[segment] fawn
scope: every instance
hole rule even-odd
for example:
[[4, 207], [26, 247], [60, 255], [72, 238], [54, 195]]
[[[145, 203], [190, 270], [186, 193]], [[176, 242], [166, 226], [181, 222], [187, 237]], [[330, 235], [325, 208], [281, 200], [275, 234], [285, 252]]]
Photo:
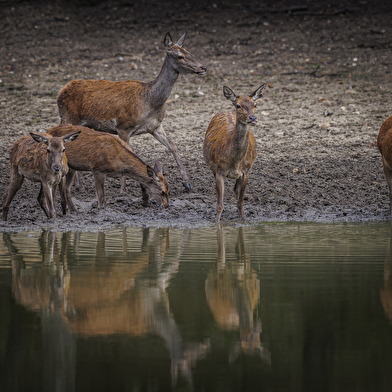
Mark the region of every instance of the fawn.
[[32, 133], [28, 136], [23, 137], [14, 143], [10, 151], [10, 157], [11, 169], [9, 186], [3, 198], [2, 207], [2, 216], [5, 221], [7, 218], [10, 204], [18, 191], [21, 187], [25, 177], [32, 181], [41, 183], [41, 188], [38, 197], [38, 202], [48, 218], [54, 218], [56, 215], [54, 204], [57, 186], [60, 185], [61, 203], [63, 214], [66, 215], [66, 203], [63, 186], [64, 176], [68, 173], [67, 157], [66, 159], [64, 144], [73, 141], [79, 136], [80, 132], [75, 132], [71, 130], [61, 137], [55, 137], [46, 134]]
[[203, 154], [206, 163], [212, 171], [215, 177], [215, 183], [217, 196], [216, 217], [216, 222], [219, 222], [223, 210], [224, 182], [224, 178], [236, 179], [234, 190], [237, 198], [237, 203], [239, 218], [243, 218], [244, 202], [244, 194], [248, 179], [249, 172], [254, 162], [256, 155], [256, 142], [253, 133], [249, 130], [249, 125], [255, 125], [257, 121], [255, 113], [256, 101], [262, 97], [262, 91], [267, 87], [264, 83], [249, 96], [238, 96], [227, 86], [223, 86], [223, 93], [226, 98], [232, 102], [237, 112], [220, 112], [214, 116], [210, 122], [204, 139]]
[[129, 145], [117, 137], [111, 134], [99, 132], [85, 127], [68, 125], [60, 125], [47, 130], [48, 134], [59, 137], [73, 131], [80, 132], [78, 140], [66, 147], [66, 153], [70, 170], [66, 178], [65, 193], [68, 206], [72, 212], [77, 211], [71, 199], [70, 190], [76, 171], [91, 171], [94, 177], [99, 206], [103, 206], [105, 202], [104, 189], [104, 183], [106, 176], [117, 177], [126, 176], [136, 180], [140, 183], [143, 195], [142, 202], [143, 206], [148, 206], [149, 200], [148, 189], [159, 204], [165, 208], [169, 206], [168, 195], [168, 184], [162, 173], [162, 167], [159, 162], [156, 162], [153, 168], [146, 164], [134, 153]]

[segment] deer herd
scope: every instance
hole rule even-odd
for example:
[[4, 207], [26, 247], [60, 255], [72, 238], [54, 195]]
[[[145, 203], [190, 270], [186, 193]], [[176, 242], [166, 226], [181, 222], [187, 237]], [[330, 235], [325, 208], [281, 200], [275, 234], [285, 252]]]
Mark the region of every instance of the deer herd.
[[[37, 201], [49, 219], [56, 216], [55, 197], [58, 186], [60, 194], [62, 211], [65, 216], [67, 208], [72, 212], [76, 211], [70, 192], [72, 181], [78, 181], [78, 171], [88, 171], [93, 173], [99, 206], [105, 205], [104, 184], [106, 176], [122, 177], [121, 192], [125, 192], [126, 176], [140, 182], [142, 193], [142, 206], [148, 206], [150, 194], [164, 208], [169, 206], [167, 181], [163, 175], [161, 163], [156, 162], [152, 168], [133, 152], [128, 141], [133, 136], [149, 133], [169, 149], [177, 163], [185, 190], [190, 190], [189, 177], [172, 140], [168, 138], [162, 126], [165, 113], [165, 104], [171, 93], [174, 84], [180, 74], [206, 74], [207, 68], [200, 63], [184, 48], [185, 32], [174, 45], [168, 32], [164, 39], [166, 54], [163, 65], [157, 77], [149, 82], [133, 80], [119, 81], [95, 80], [74, 80], [65, 85], [58, 94], [57, 101], [61, 124], [41, 133], [32, 133], [15, 142], [10, 150], [10, 183], [3, 197], [2, 208], [2, 220], [7, 220], [10, 204], [26, 177], [32, 181], [42, 183]], [[204, 139], [203, 152], [204, 161], [214, 174], [217, 199], [216, 212], [216, 222], [220, 221], [223, 208], [224, 178], [236, 179], [234, 190], [237, 201], [238, 215], [242, 219], [244, 211], [244, 196], [250, 170], [256, 157], [256, 142], [250, 127], [257, 123], [255, 112], [256, 104], [266, 87], [265, 82], [249, 95], [237, 95], [227, 86], [223, 86], [223, 95], [234, 104], [235, 112], [218, 112], [210, 122]], [[390, 210], [392, 215], [392, 115], [382, 124], [378, 137], [377, 144], [381, 154], [384, 172], [389, 188]]]

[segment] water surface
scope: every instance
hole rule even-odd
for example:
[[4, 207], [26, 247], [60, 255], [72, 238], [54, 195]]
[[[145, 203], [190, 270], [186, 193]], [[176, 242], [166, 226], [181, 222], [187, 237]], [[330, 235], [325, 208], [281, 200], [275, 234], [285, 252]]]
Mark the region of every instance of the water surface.
[[174, 391], [390, 391], [392, 387], [392, 258], [390, 252], [391, 231], [389, 224], [264, 224], [246, 227], [223, 226], [183, 230], [168, 228], [123, 228], [102, 232], [57, 232], [3, 233], [0, 244], [0, 391]]

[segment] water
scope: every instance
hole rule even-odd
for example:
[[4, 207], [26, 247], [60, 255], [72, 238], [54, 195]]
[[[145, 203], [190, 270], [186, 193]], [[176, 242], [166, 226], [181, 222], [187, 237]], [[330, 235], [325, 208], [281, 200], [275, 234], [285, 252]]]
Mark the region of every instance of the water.
[[164, 228], [128, 228], [96, 233], [74, 232], [41, 232], [6, 234], [0, 240], [0, 391], [180, 391], [390, 391], [392, 386], [392, 257], [390, 253], [391, 228], [388, 223], [359, 225], [343, 224], [265, 224], [246, 227], [223, 226], [184, 230]]

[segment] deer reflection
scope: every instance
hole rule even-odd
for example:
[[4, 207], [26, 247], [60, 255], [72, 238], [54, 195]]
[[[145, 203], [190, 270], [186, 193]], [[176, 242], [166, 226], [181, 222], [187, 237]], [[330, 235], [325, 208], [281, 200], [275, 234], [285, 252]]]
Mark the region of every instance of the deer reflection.
[[66, 294], [70, 284], [70, 275], [66, 267], [67, 263], [63, 256], [63, 252], [57, 247], [56, 233], [43, 231], [38, 241], [42, 259], [41, 268], [25, 268], [24, 258], [12, 240], [10, 234], [3, 233], [3, 241], [11, 256], [12, 266], [12, 291], [16, 301], [32, 311], [41, 315], [43, 354], [43, 365], [44, 391], [69, 391], [74, 389], [76, 358], [76, 352], [75, 339], [64, 321], [61, 313], [67, 306]]
[[239, 228], [236, 248], [237, 261], [233, 263], [226, 262], [226, 246], [224, 232], [219, 224], [217, 233], [218, 239], [218, 248], [217, 261], [214, 268], [208, 275], [205, 285], [207, 302], [212, 312], [214, 318], [219, 327], [223, 330], [239, 330], [239, 339], [231, 350], [229, 361], [235, 361], [238, 356], [241, 352], [248, 355], [258, 355], [268, 362], [270, 356], [269, 352], [260, 341], [261, 325], [260, 321], [254, 318], [254, 314], [259, 302], [260, 290], [260, 282], [255, 272], [250, 265], [250, 260], [245, 247], [245, 240], [243, 228]]
[[392, 323], [392, 230], [390, 236], [389, 252], [388, 256], [384, 264], [384, 275], [383, 279], [384, 281], [384, 285], [380, 292], [380, 297], [383, 308], [386, 315]]
[[[171, 311], [167, 289], [171, 280], [178, 272], [181, 256], [189, 240], [190, 232], [186, 231], [178, 248], [170, 249], [169, 229], [151, 229], [143, 229], [140, 252], [132, 252], [128, 251], [127, 232], [123, 229], [122, 248], [121, 254], [109, 252], [105, 232], [98, 232], [95, 249], [91, 249], [93, 254], [93, 261], [83, 267], [68, 268], [67, 255], [81, 257], [79, 250], [82, 242], [79, 235], [75, 236], [72, 247], [70, 235], [64, 232], [60, 248], [56, 239], [56, 233], [47, 232], [42, 235], [40, 241], [43, 260], [42, 266], [27, 270], [23, 268], [23, 262], [18, 259], [17, 249], [10, 249], [13, 267], [13, 293], [18, 302], [31, 310], [44, 314], [50, 312], [58, 314], [66, 327], [73, 335], [82, 337], [97, 336], [107, 336], [115, 334], [128, 334], [136, 337], [151, 334], [161, 336], [167, 348], [171, 359], [172, 380], [175, 384], [179, 374], [187, 378], [191, 384], [191, 369], [195, 362], [206, 354], [209, 348], [208, 342], [189, 344], [184, 343]], [[11, 246], [12, 242], [9, 236], [4, 239]], [[170, 257], [165, 256], [170, 250]]]

